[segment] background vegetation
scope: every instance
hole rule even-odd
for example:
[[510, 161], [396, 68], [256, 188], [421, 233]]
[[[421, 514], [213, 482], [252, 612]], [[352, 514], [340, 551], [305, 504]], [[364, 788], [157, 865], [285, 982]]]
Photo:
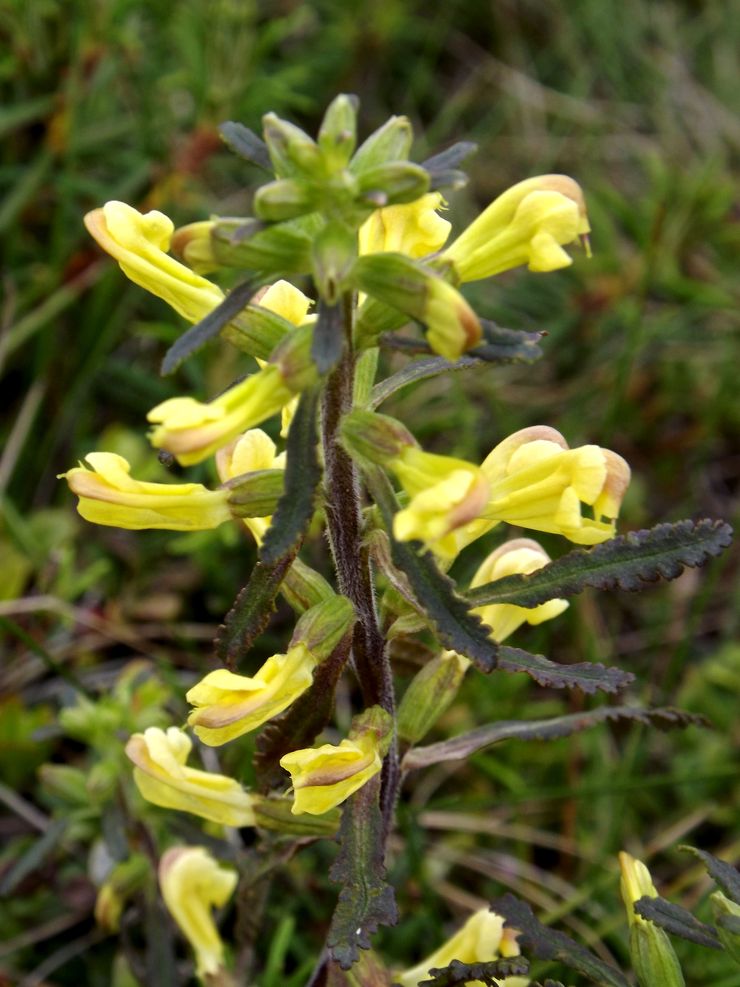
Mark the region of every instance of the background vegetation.
[[[144, 414], [154, 403], [187, 387], [212, 394], [234, 378], [233, 351], [215, 346], [170, 380], [157, 377], [160, 354], [184, 327], [164, 305], [129, 283], [83, 232], [82, 213], [114, 197], [188, 222], [212, 213], [245, 214], [256, 175], [221, 147], [215, 126], [230, 117], [258, 129], [261, 113], [273, 109], [312, 130], [336, 91], [358, 93], [366, 133], [394, 112], [408, 114], [417, 129], [417, 158], [462, 138], [480, 142], [468, 189], [450, 197], [451, 217], [461, 223], [505, 187], [528, 175], [558, 170], [576, 176], [587, 192], [595, 256], [547, 278], [518, 271], [469, 290], [479, 312], [513, 328], [547, 329], [546, 358], [537, 367], [510, 367], [423, 383], [388, 406], [430, 447], [477, 459], [501, 437], [526, 424], [552, 423], [574, 444], [594, 440], [626, 456], [635, 474], [620, 528], [706, 515], [734, 520], [740, 474], [738, 378], [738, 199], [734, 173], [740, 154], [740, 122], [731, 109], [737, 93], [738, 8], [730, 2], [448, 0], [443, 5], [401, 0], [380, 3], [96, 0], [90, 3], [0, 2], [0, 197], [2, 430], [0, 564], [0, 983], [108, 985], [116, 950], [91, 917], [101, 857], [128, 839], [120, 812], [121, 740], [162, 706], [176, 723], [183, 713], [182, 686], [205, 669], [215, 626], [249, 572], [253, 550], [236, 530], [189, 535], [93, 529], [80, 520], [54, 476], [97, 447], [125, 453], [147, 479], [164, 475], [144, 440]], [[664, 894], [699, 910], [708, 885], [674, 846], [686, 841], [737, 861], [740, 655], [737, 563], [728, 553], [708, 567], [639, 597], [583, 594], [553, 625], [522, 630], [514, 642], [565, 661], [591, 659], [629, 668], [637, 677], [629, 700], [676, 705], [709, 715], [715, 728], [662, 735], [639, 728], [602, 727], [575, 739], [543, 745], [509, 743], [474, 757], [466, 769], [421, 772], [408, 786], [392, 866], [406, 920], [380, 943], [399, 964], [417, 960], [419, 944], [437, 943], [466, 911], [509, 887], [532, 902], [540, 917], [624, 962], [627, 933], [617, 888], [616, 851], [625, 848], [649, 862]], [[273, 887], [261, 987], [304, 983], [323, 937], [333, 893], [317, 886], [315, 853], [300, 856]], [[514, 677], [472, 677], [439, 729], [439, 736], [498, 718], [571, 711], [594, 701], [548, 693]], [[740, 985], [727, 960], [678, 944], [690, 984]], [[159, 684], [112, 686], [134, 658], [156, 671]], [[81, 690], [105, 697], [106, 718], [90, 722], [74, 708]], [[283, 613], [263, 641], [266, 654], [279, 648], [289, 616]], [[57, 769], [37, 770], [46, 762], [84, 771], [87, 787]], [[178, 822], [184, 839], [198, 830]]]

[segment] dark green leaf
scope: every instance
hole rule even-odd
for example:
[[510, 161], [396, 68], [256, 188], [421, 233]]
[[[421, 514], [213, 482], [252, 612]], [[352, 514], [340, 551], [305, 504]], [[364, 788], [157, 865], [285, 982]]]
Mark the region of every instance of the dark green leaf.
[[507, 646], [500, 646], [498, 666], [501, 670], [514, 673], [523, 672], [527, 674], [542, 686], [553, 688], [578, 688], [586, 694], [592, 694], [597, 691], [612, 693], [624, 688], [634, 680], [634, 674], [614, 667], [607, 667], [598, 663], [585, 662], [562, 665], [554, 662], [541, 655], [529, 653], [523, 650]]
[[216, 642], [216, 654], [228, 667], [233, 668], [265, 628], [275, 607], [275, 597], [298, 551], [313, 514], [321, 473], [318, 458], [316, 424], [319, 391], [312, 389], [301, 396], [288, 437], [284, 490], [261, 547], [260, 556], [247, 584], [242, 590], [218, 631]]
[[252, 130], [240, 123], [231, 121], [227, 121], [219, 126], [219, 132], [222, 138], [229, 148], [241, 157], [267, 172], [272, 173], [272, 165], [266, 144]]
[[65, 820], [60, 819], [52, 822], [42, 835], [31, 844], [12, 865], [0, 882], [0, 896], [9, 895], [26, 877], [43, 864], [46, 859], [59, 843], [65, 831], [67, 824]]
[[286, 461], [284, 491], [263, 542], [259, 558], [269, 565], [290, 554], [295, 554], [312, 519], [322, 475], [317, 446], [317, 417], [319, 393], [317, 388], [312, 388], [301, 395], [289, 432], [286, 447]]
[[589, 586], [607, 590], [619, 589], [636, 592], [661, 578], [674, 580], [685, 568], [703, 565], [710, 557], [718, 555], [730, 543], [732, 530], [728, 524], [719, 520], [704, 519], [697, 522], [686, 520], [673, 524], [660, 524], [653, 528], [619, 536], [588, 550], [576, 549], [529, 575], [507, 576], [469, 591], [466, 596], [472, 606], [506, 603], [531, 608], [554, 598], [573, 596]]
[[717, 858], [705, 851], [685, 845], [678, 849], [692, 854], [700, 859], [706, 867], [709, 874], [725, 894], [734, 902], [740, 905], [740, 873], [737, 868], [728, 862]]
[[311, 687], [292, 704], [287, 712], [267, 725], [257, 737], [254, 763], [261, 788], [266, 791], [285, 780], [285, 773], [279, 766], [279, 760], [284, 754], [310, 746], [330, 721], [333, 713], [336, 687], [349, 657], [353, 635], [350, 631], [329, 656], [316, 667]]
[[212, 339], [248, 305], [249, 301], [259, 286], [259, 280], [251, 279], [238, 285], [225, 297], [223, 301], [204, 318], [181, 335], [166, 353], [161, 366], [161, 374], [166, 375], [173, 373], [183, 361]]
[[341, 358], [345, 342], [342, 309], [342, 304], [330, 305], [320, 299], [318, 307], [318, 316], [313, 332], [311, 348], [311, 355], [319, 374], [323, 376], [335, 367]]
[[722, 947], [714, 927], [702, 922], [686, 909], [663, 898], [644, 896], [634, 903], [634, 911], [643, 918], [648, 920], [662, 928], [667, 932], [694, 943], [710, 948], [721, 950]]
[[541, 358], [542, 354], [539, 344], [543, 336], [542, 332], [528, 332], [500, 327], [489, 320], [482, 319], [481, 324], [483, 331], [483, 342], [469, 351], [469, 356], [476, 357], [485, 362], [504, 363], [520, 362], [530, 364]]
[[465, 356], [455, 361], [449, 361], [442, 357], [433, 357], [417, 360], [409, 363], [402, 369], [373, 387], [367, 407], [373, 409], [377, 408], [385, 400], [409, 384], [414, 382], [432, 378], [445, 373], [483, 366], [484, 361], [471, 357]]
[[663, 729], [684, 728], [690, 725], [706, 725], [706, 721], [701, 717], [670, 708], [642, 709], [623, 706], [602, 706], [596, 709], [537, 721], [500, 721], [438, 743], [412, 749], [406, 755], [402, 765], [405, 771], [429, 766], [437, 763], [462, 759], [498, 742], [511, 739], [526, 740], [550, 740], [570, 735], [608, 721], [629, 720]]
[[[406, 576], [419, 606], [430, 618], [442, 643], [447, 647], [469, 657], [481, 671], [489, 672], [496, 667], [498, 647], [488, 636], [490, 632], [477, 616], [472, 614], [455, 591], [455, 585], [438, 567], [431, 553], [425, 551], [419, 542], [398, 542], [389, 534], [392, 559], [396, 567]], [[383, 516], [388, 531], [392, 532], [393, 518], [398, 506], [393, 490], [387, 477], [381, 470], [374, 468], [367, 471], [368, 487]]]
[[380, 925], [395, 925], [398, 916], [393, 889], [385, 880], [382, 818], [379, 806], [380, 776], [376, 775], [345, 802], [340, 831], [340, 851], [330, 871], [331, 880], [342, 885], [327, 940], [331, 955], [342, 969], [348, 969], [359, 959], [359, 949], [370, 949], [370, 938]]
[[492, 903], [491, 910], [503, 916], [507, 927], [512, 927], [518, 931], [518, 943], [523, 950], [531, 952], [535, 957], [545, 960], [557, 960], [601, 987], [630, 987], [629, 982], [619, 970], [606, 963], [561, 932], [543, 926], [536, 918], [529, 905], [508, 893]]
[[442, 188], [460, 188], [467, 184], [467, 174], [456, 167], [477, 150], [477, 143], [461, 141], [455, 144], [444, 151], [429, 158], [422, 162], [422, 167], [430, 173], [430, 191]]
[[464, 987], [469, 982], [481, 982], [491, 987], [500, 987], [501, 982], [508, 977], [527, 975], [529, 968], [529, 962], [522, 957], [495, 959], [487, 962], [465, 963], [454, 959], [446, 968], [433, 968], [428, 971], [428, 979], [419, 981], [418, 987]]

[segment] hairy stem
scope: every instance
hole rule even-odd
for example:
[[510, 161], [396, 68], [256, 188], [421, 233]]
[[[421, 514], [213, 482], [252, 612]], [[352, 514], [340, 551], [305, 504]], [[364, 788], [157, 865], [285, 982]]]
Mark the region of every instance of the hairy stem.
[[[353, 399], [355, 360], [352, 344], [352, 323], [353, 309], [351, 297], [343, 300], [344, 314], [345, 346], [341, 360], [329, 377], [325, 388], [321, 427], [325, 467], [326, 513], [328, 535], [336, 567], [340, 592], [352, 601], [358, 617], [353, 640], [353, 657], [366, 705], [379, 705], [393, 715], [395, 705], [391, 668], [385, 649], [385, 640], [379, 626], [369, 556], [362, 544], [361, 490], [357, 467], [336, 440], [342, 415], [352, 407]], [[386, 833], [390, 828], [399, 780], [397, 747], [394, 741], [384, 763], [381, 802]]]

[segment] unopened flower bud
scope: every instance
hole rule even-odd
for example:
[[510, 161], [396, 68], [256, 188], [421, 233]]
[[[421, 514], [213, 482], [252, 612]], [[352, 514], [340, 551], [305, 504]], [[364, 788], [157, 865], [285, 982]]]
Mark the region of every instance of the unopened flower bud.
[[262, 186], [256, 191], [254, 199], [254, 209], [257, 216], [264, 220], [272, 222], [280, 222], [296, 218], [314, 211], [317, 207], [317, 199], [311, 188], [303, 181], [296, 179], [281, 179]]
[[346, 166], [356, 146], [357, 134], [357, 114], [358, 100], [356, 96], [340, 94], [331, 103], [325, 113], [318, 135], [318, 143], [329, 170], [333, 171]]
[[357, 236], [353, 230], [341, 223], [329, 223], [317, 235], [314, 242], [314, 279], [321, 295], [328, 304], [336, 304], [345, 286], [353, 264], [357, 255]]
[[738, 965], [740, 965], [740, 905], [727, 897], [719, 890], [710, 895], [710, 901], [715, 922], [720, 940], [729, 954]]
[[302, 129], [293, 124], [278, 117], [273, 113], [268, 113], [262, 117], [264, 138], [276, 173], [279, 178], [301, 176], [321, 177], [324, 172], [324, 161], [319, 147]]
[[326, 837], [330, 838], [336, 835], [340, 820], [340, 812], [336, 807], [321, 815], [302, 814], [298, 816], [292, 811], [293, 805], [292, 797], [284, 795], [256, 796], [254, 798], [254, 806], [256, 825], [260, 828], [301, 838]]
[[150, 867], [148, 859], [142, 854], [137, 853], [115, 866], [99, 889], [94, 910], [96, 922], [106, 931], [112, 933], [119, 932], [120, 917], [127, 901], [146, 881]]
[[434, 724], [450, 705], [457, 693], [470, 661], [453, 651], [445, 651], [425, 664], [408, 685], [398, 708], [398, 729], [399, 737], [411, 744], [416, 744], [425, 736]]
[[358, 190], [361, 197], [380, 207], [413, 202], [427, 193], [429, 189], [429, 173], [419, 165], [404, 161], [394, 161], [363, 170], [358, 176]]
[[354, 409], [342, 418], [340, 429], [341, 443], [357, 462], [381, 465], [386, 465], [399, 456], [406, 446], [416, 447], [417, 443], [413, 436], [401, 422], [392, 417], [361, 409]]
[[291, 647], [302, 643], [319, 663], [329, 656], [343, 638], [353, 627], [356, 617], [353, 605], [347, 598], [339, 595], [334, 595], [307, 610], [300, 618], [295, 628], [291, 641]]
[[222, 266], [261, 271], [291, 272], [297, 274], [309, 273], [311, 266], [312, 239], [307, 232], [287, 223], [264, 228], [264, 224], [254, 219], [218, 219], [213, 230], [212, 247], [215, 260]]
[[293, 393], [298, 393], [316, 384], [319, 378], [316, 366], [311, 355], [314, 327], [310, 323], [299, 327], [283, 339], [271, 356], [269, 365], [279, 370], [280, 378]]
[[635, 913], [634, 903], [644, 896], [659, 897], [646, 865], [622, 851], [619, 858], [621, 873], [620, 889], [626, 907], [630, 931], [630, 951], [633, 967], [640, 987], [686, 987], [679, 962], [667, 933], [661, 927]]
[[367, 138], [354, 155], [350, 163], [350, 169], [353, 173], [358, 175], [367, 170], [392, 161], [402, 161], [408, 158], [413, 140], [413, 129], [407, 117], [403, 116], [393, 116]]
[[262, 469], [235, 477], [226, 484], [228, 495], [228, 505], [232, 516], [240, 518], [262, 518], [273, 514], [284, 489], [284, 469]]
[[56, 764], [44, 764], [37, 770], [43, 791], [54, 798], [58, 798], [70, 803], [84, 805], [88, 803], [89, 797], [86, 786], [87, 774], [79, 769], [68, 765]]

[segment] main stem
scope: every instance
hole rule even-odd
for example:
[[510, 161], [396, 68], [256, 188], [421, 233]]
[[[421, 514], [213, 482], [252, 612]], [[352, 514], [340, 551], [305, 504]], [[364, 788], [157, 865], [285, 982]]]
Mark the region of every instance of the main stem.
[[[366, 706], [379, 705], [394, 717], [395, 703], [391, 668], [378, 620], [369, 556], [362, 543], [363, 524], [360, 480], [356, 466], [338, 442], [338, 431], [342, 416], [352, 408], [353, 399], [355, 356], [352, 340], [353, 301], [350, 295], [343, 299], [345, 343], [341, 360], [329, 377], [325, 388], [321, 424], [325, 474], [327, 530], [336, 568], [340, 592], [353, 602], [358, 619], [353, 638], [353, 657]], [[381, 796], [381, 805], [386, 835], [390, 829], [400, 777], [395, 737], [384, 763]]]

